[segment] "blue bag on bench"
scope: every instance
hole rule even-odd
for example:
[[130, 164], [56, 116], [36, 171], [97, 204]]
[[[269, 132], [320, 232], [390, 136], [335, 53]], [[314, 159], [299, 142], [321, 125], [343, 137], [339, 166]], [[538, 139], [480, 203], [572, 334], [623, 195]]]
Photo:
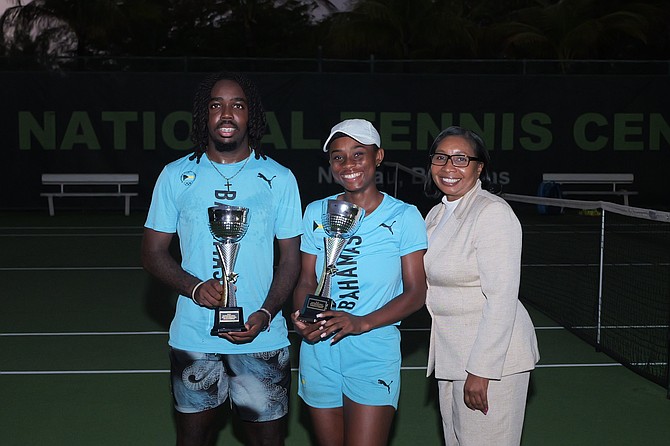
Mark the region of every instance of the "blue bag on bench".
[[[539, 197], [556, 198], [560, 199], [562, 196], [560, 185], [552, 181], [544, 181], [539, 185], [537, 194]], [[538, 213], [542, 215], [552, 215], [561, 214], [563, 211], [563, 207], [544, 205], [541, 204], [537, 206]]]

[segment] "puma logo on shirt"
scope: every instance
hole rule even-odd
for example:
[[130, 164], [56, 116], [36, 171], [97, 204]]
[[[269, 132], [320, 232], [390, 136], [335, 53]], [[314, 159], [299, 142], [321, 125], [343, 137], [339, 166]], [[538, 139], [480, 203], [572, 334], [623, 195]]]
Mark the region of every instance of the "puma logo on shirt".
[[396, 222], [395, 219], [390, 225], [384, 224], [386, 223], [382, 223], [378, 226], [381, 227], [383, 227], [387, 229], [392, 233], [390, 234], [394, 234], [392, 227]]
[[259, 172], [257, 176], [267, 182], [270, 188], [272, 189], [272, 182], [275, 177], [276, 179], [276, 175], [269, 179], [262, 173]]

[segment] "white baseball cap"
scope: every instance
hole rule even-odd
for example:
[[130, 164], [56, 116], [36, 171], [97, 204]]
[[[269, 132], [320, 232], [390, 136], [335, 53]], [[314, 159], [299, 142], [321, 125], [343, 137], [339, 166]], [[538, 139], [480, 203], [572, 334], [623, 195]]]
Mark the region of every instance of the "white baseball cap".
[[323, 146], [323, 151], [328, 153], [328, 146], [335, 134], [340, 133], [344, 134], [354, 139], [360, 143], [366, 145], [376, 145], [377, 147], [381, 147], [380, 135], [374, 127], [369, 121], [362, 119], [349, 119], [341, 122], [332, 127], [330, 134]]

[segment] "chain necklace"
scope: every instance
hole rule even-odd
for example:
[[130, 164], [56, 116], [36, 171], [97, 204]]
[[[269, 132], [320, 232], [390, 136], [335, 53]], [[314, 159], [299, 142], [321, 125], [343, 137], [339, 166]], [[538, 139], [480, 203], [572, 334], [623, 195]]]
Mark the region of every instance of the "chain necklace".
[[228, 189], [229, 190], [232, 185], [229, 180], [231, 180], [237, 176], [245, 167], [251, 157], [251, 150], [250, 148], [250, 152], [248, 157], [247, 157], [242, 165], [232, 176], [228, 177], [224, 175], [223, 174], [216, 166], [212, 160], [210, 159], [208, 155], [206, 155], [208, 160], [212, 166], [217, 172], [220, 176], [226, 180], [226, 184], [225, 185]]

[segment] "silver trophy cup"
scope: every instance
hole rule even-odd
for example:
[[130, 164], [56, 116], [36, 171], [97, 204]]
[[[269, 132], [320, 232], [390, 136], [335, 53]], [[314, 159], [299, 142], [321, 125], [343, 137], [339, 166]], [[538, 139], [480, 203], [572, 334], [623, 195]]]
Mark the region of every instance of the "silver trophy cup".
[[325, 259], [323, 269], [314, 294], [307, 295], [300, 313], [298, 320], [312, 324], [318, 320], [317, 314], [327, 310], [334, 309], [334, 302], [330, 297], [332, 277], [337, 273], [336, 262], [351, 236], [357, 231], [366, 211], [357, 205], [341, 200], [327, 200], [323, 202], [322, 223], [324, 230], [328, 236], [324, 240]]
[[217, 336], [221, 333], [245, 331], [243, 309], [237, 305], [235, 286], [238, 274], [233, 271], [239, 249], [239, 241], [243, 238], [247, 231], [249, 223], [249, 209], [243, 207], [224, 205], [220, 205], [208, 208], [209, 224], [210, 232], [216, 241], [215, 245], [218, 253], [222, 271], [221, 282], [223, 288], [221, 306], [215, 308], [214, 324], [211, 332], [211, 336]]

